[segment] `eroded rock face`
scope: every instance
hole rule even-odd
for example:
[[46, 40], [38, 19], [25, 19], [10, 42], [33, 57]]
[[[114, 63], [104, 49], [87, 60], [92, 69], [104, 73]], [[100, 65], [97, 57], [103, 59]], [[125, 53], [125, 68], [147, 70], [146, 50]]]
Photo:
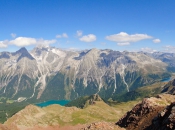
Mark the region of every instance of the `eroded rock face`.
[[146, 130], [174, 130], [175, 128], [175, 102], [172, 103], [168, 106], [162, 111], [157, 115], [159, 116], [157, 116], [152, 120], [152, 124], [148, 127], [147, 126]]
[[143, 99], [143, 101], [135, 106], [132, 110], [126, 113], [116, 124], [120, 126], [120, 127], [124, 127], [129, 130], [140, 130], [145, 129], [151, 125], [152, 124], [152, 120], [158, 115], [158, 113], [162, 111], [169, 102], [173, 102], [175, 97], [175, 96], [167, 94], [162, 94], [164, 95], [158, 95], [157, 97], [147, 98]]

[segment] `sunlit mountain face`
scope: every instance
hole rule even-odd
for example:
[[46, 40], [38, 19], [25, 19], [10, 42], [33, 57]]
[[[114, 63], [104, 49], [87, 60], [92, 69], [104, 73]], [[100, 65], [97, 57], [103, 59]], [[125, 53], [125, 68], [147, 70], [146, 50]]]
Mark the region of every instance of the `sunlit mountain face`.
[[173, 68], [174, 66], [173, 62], [175, 55], [170, 53], [154, 53], [130, 52], [123, 52], [115, 51], [107, 49], [104, 50], [94, 49], [82, 51], [73, 51], [60, 49], [58, 48], [40, 46], [42, 47], [35, 47], [32, 51], [28, 52], [26, 48], [22, 48], [14, 53], [6, 52], [0, 52], [0, 81], [0, 94], [5, 97], [15, 100], [22, 99], [22, 100], [35, 99], [41, 100], [62, 99], [74, 99], [80, 96], [89, 95], [97, 93], [104, 99], [108, 99], [113, 96], [119, 94], [131, 91], [136, 89], [136, 88], [151, 84], [162, 79], [171, 77], [171, 72], [173, 72]]

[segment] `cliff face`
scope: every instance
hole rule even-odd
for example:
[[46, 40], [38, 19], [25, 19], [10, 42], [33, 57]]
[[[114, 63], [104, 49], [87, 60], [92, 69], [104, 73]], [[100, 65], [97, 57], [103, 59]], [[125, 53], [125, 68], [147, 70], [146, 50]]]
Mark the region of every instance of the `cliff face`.
[[171, 102], [173, 102], [175, 100], [175, 96], [167, 94], [161, 94], [163, 95], [159, 95], [156, 97], [147, 98], [143, 99], [143, 101], [135, 106], [132, 110], [126, 113], [116, 124], [120, 126], [120, 127], [124, 127], [129, 130], [140, 130], [148, 128], [152, 123], [152, 121], [158, 114], [160, 112]]
[[159, 116], [157, 116], [152, 120], [152, 124], [148, 127], [147, 126], [146, 130], [174, 130], [175, 128], [175, 102], [172, 103], [168, 106], [162, 111], [157, 115]]

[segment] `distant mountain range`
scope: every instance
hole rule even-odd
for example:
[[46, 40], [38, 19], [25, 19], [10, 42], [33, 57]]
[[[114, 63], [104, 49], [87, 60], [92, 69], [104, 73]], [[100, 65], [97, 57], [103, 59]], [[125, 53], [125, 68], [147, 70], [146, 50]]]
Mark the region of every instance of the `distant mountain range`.
[[30, 52], [27, 51], [25, 47], [13, 53], [7, 52], [0, 52], [0, 97], [7, 97], [7, 98], [20, 101], [25, 100], [37, 100], [64, 99], [74, 99], [78, 97], [86, 95], [99, 94], [102, 98], [107, 99], [115, 95], [127, 92], [134, 90], [139, 87], [147, 85], [171, 76], [171, 72], [175, 72], [175, 54], [171, 53], [164, 53], [158, 52], [154, 53], [134, 52], [122, 52], [110, 50], [109, 49], [103, 50], [94, 49], [82, 51], [76, 51], [64, 50], [52, 47], [40, 47], [36, 47]]

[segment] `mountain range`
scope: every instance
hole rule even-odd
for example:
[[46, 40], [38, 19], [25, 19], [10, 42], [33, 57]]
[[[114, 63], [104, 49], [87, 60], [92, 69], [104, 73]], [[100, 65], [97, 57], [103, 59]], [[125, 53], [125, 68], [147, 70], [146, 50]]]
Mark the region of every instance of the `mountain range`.
[[103, 99], [108, 99], [118, 94], [129, 92], [138, 88], [161, 80], [165, 78], [171, 77], [171, 73], [175, 71], [175, 63], [174, 65], [175, 54], [171, 53], [161, 53], [127, 52], [128, 51], [121, 52], [107, 49], [103, 50], [94, 49], [88, 50], [79, 51], [65, 50], [52, 47], [39, 46], [28, 52], [26, 48], [22, 48], [15, 52], [0, 52], [0, 97], [6, 97], [10, 99], [18, 101], [27, 100], [36, 100], [67, 99], [71, 100], [81, 96], [96, 94], [96, 93], [100, 95]]

